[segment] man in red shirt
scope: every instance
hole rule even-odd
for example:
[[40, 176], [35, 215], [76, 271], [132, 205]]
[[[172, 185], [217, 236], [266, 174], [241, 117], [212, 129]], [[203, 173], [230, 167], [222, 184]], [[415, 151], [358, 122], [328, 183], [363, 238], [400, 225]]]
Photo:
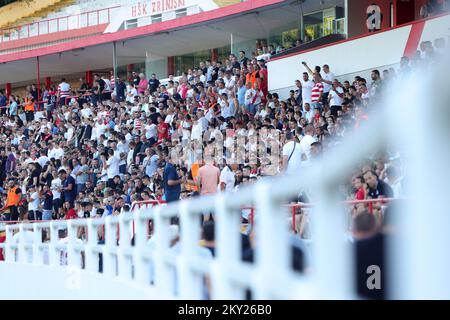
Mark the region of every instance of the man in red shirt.
[[164, 140], [168, 140], [169, 138], [169, 128], [168, 124], [164, 122], [162, 117], [160, 115], [158, 118], [158, 124], [157, 128], [158, 134], [158, 142], [160, 142]]

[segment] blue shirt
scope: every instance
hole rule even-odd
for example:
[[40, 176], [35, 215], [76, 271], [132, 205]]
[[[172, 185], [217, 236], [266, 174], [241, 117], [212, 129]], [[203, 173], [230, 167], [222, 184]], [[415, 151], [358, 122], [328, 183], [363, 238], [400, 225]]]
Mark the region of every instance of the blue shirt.
[[105, 207], [107, 211], [107, 216], [112, 215], [113, 211], [113, 207], [110, 205], [106, 205], [106, 207]]
[[64, 197], [65, 201], [71, 202], [72, 204], [75, 200], [76, 196], [76, 183], [74, 178], [70, 175], [64, 180], [63, 185], [63, 187], [68, 187], [71, 183], [72, 185], [72, 190], [68, 191], [64, 191]]
[[243, 86], [239, 88], [237, 93], [238, 97], [238, 99], [240, 106], [245, 105], [245, 93], [247, 89], [246, 90], [246, 86], [243, 85]]
[[0, 106], [2, 107], [6, 106], [6, 98], [3, 94], [1, 97], [0, 95]]
[[154, 154], [150, 159], [149, 164], [148, 162], [147, 166], [145, 170], [146, 170], [146, 174], [150, 177], [154, 176], [153, 175], [157, 170], [158, 166], [158, 162], [159, 158], [158, 155]]
[[179, 177], [176, 169], [174, 165], [168, 162], [164, 170], [163, 177], [163, 184], [165, 196], [167, 202], [170, 202], [179, 200], [181, 191], [181, 185], [171, 186], [168, 185], [168, 181], [171, 180], [179, 180]]
[[10, 116], [15, 116], [17, 115], [17, 111], [18, 107], [17, 102], [16, 103], [15, 101], [11, 103], [9, 108]]

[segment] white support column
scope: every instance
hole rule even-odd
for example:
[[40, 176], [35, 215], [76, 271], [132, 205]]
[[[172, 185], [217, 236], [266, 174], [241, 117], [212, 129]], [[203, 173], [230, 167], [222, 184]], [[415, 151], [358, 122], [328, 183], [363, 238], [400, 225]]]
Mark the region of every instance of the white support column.
[[41, 246], [42, 242], [42, 230], [36, 222], [33, 226], [33, 233], [34, 237], [33, 246], [33, 264], [38, 266], [43, 265], [43, 251], [40, 246]]
[[254, 299], [258, 300], [275, 299], [279, 298], [274, 293], [274, 289], [279, 283], [278, 278], [283, 277], [283, 273], [288, 271], [290, 259], [288, 237], [288, 215], [283, 211], [270, 193], [271, 187], [270, 182], [266, 181], [262, 181], [255, 186], [253, 198], [254, 198], [256, 207], [255, 236], [256, 247], [254, 253], [255, 275], [256, 283], [253, 289]]
[[156, 243], [155, 244], [154, 258], [155, 276], [155, 288], [160, 294], [162, 299], [173, 297], [174, 283], [174, 276], [173, 269], [168, 266], [164, 259], [164, 255], [170, 250], [169, 245], [169, 239], [168, 235], [169, 231], [169, 220], [161, 216], [161, 207], [157, 205], [154, 209], [155, 230], [154, 235]]
[[115, 277], [116, 275], [116, 256], [113, 251], [117, 248], [116, 244], [117, 238], [117, 226], [111, 222], [112, 218], [113, 217], [109, 216], [105, 218], [105, 243], [103, 253], [103, 272], [106, 276]]
[[239, 232], [240, 226], [240, 209], [233, 211], [226, 207], [225, 198], [223, 194], [218, 194], [216, 200], [215, 228], [216, 258], [212, 265], [211, 271], [212, 293], [212, 299], [219, 300], [230, 299], [235, 300], [244, 298], [243, 290], [239, 290], [239, 288], [232, 284], [230, 277], [232, 271], [223, 266], [230, 264], [234, 264], [239, 262], [241, 255], [241, 236]]
[[[148, 220], [141, 218], [141, 208], [133, 212], [134, 217], [135, 229], [134, 237], [135, 241], [134, 252], [134, 257], [135, 279], [138, 283], [143, 284], [150, 284], [150, 266], [149, 261], [142, 255], [147, 252], [148, 252], [147, 241]], [[147, 209], [151, 211], [151, 208]]]
[[58, 231], [57, 222], [55, 221], [51, 221], [50, 224], [50, 237], [49, 258], [49, 265], [55, 267], [60, 266], [60, 251], [57, 247], [57, 246], [59, 242], [59, 235]]
[[16, 251], [12, 248], [13, 242], [13, 230], [11, 226], [10, 225], [6, 225], [5, 231], [6, 235], [5, 244], [5, 251], [4, 249], [5, 255], [5, 262], [9, 262], [10, 263], [15, 261], [15, 256], [14, 251]]
[[27, 250], [25, 247], [26, 240], [25, 233], [25, 229], [23, 223], [19, 225], [19, 238], [17, 251], [18, 257], [18, 262], [21, 263], [27, 263]]
[[97, 273], [99, 269], [99, 254], [94, 250], [98, 245], [98, 239], [97, 226], [94, 226], [94, 219], [87, 219], [87, 231], [88, 239], [87, 244], [85, 247], [85, 270], [88, 272]]
[[234, 44], [233, 33], [231, 33], [230, 36], [230, 53], [233, 54], [234, 52], [233, 53], [234, 48]]
[[129, 251], [131, 248], [129, 235], [130, 223], [126, 220], [127, 218], [123, 213], [119, 217], [119, 232], [120, 234], [118, 252], [118, 272], [120, 277], [124, 279], [131, 280], [132, 278], [132, 268], [131, 257], [126, 255], [126, 251]]
[[346, 38], [349, 38], [348, 31], [348, 25], [349, 21], [348, 12], [348, 0], [345, 0], [344, 8], [345, 12], [344, 27], [344, 31]]
[[179, 203], [180, 217], [180, 225], [181, 229], [180, 232], [181, 236], [180, 240], [181, 250], [177, 263], [177, 267], [179, 286], [180, 299], [203, 299], [202, 294], [203, 284], [202, 277], [199, 275], [194, 273], [189, 262], [193, 257], [198, 256], [198, 251], [200, 236], [199, 216], [189, 212], [188, 204], [184, 202]]
[[[439, 60], [429, 69], [420, 70], [410, 77], [403, 76], [402, 82], [394, 90], [396, 97], [388, 107], [392, 110], [389, 127], [394, 129], [390, 135], [406, 151], [401, 155], [407, 165], [405, 175], [412, 176], [403, 187], [411, 200], [405, 202], [400, 211], [393, 214], [395, 236], [390, 236], [389, 248], [393, 248], [389, 257], [392, 285], [390, 298], [397, 299], [450, 299], [450, 257], [447, 252], [450, 245], [450, 233], [448, 229], [450, 221], [448, 198], [448, 182], [450, 178], [450, 150], [449, 146], [450, 128], [448, 121], [450, 114], [450, 95], [446, 73], [441, 71], [450, 69], [449, 53], [441, 57], [447, 57], [447, 61]], [[436, 92], [436, 95], [424, 96], [422, 92]], [[433, 106], [432, 112], [424, 106]], [[400, 125], [408, 122], [407, 126]]]
[[67, 225], [68, 237], [67, 250], [67, 254], [68, 266], [73, 267], [81, 268], [81, 254], [75, 247], [77, 243], [77, 233], [78, 227], [73, 224], [73, 220], [68, 220]]
[[319, 197], [317, 199], [318, 204], [312, 212], [311, 220], [313, 241], [313, 267], [315, 271], [313, 275], [316, 292], [319, 296], [313, 296], [314, 299], [351, 299], [355, 298], [352, 294], [354, 290], [352, 275], [354, 275], [352, 262], [354, 258], [351, 245], [345, 238], [346, 226], [346, 217], [342, 209], [338, 204], [338, 199], [336, 199], [330, 190], [337, 190], [337, 187], [332, 187], [332, 182], [322, 177], [318, 177], [318, 181], [322, 181], [321, 186], [316, 193]]

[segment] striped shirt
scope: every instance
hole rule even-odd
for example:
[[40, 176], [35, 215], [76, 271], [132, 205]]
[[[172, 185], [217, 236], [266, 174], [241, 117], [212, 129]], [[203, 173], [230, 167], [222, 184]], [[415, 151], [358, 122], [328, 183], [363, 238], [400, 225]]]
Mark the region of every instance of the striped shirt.
[[65, 97], [69, 97], [71, 93], [71, 89], [70, 84], [66, 83], [67, 82], [61, 82], [58, 87], [58, 91], [60, 95], [60, 97], [65, 98]]
[[319, 100], [320, 94], [324, 92], [324, 87], [322, 83], [320, 82], [316, 82], [318, 83], [315, 83], [312, 89], [311, 94], [311, 101], [312, 103], [316, 102], [320, 102]]
[[115, 87], [115, 81], [114, 76], [111, 76], [110, 85], [111, 83], [111, 89], [114, 89]]
[[136, 119], [134, 123], [135, 127], [136, 130], [140, 130], [142, 128], [142, 124], [140, 120], [138, 119]]

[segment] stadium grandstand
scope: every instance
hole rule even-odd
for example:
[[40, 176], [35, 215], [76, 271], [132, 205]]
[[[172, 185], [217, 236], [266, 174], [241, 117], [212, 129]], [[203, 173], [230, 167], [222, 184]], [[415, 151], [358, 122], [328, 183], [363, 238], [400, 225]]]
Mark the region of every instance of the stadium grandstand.
[[445, 70], [450, 70], [450, 1], [444, 0], [221, 0], [151, 0], [143, 1], [85, 0], [35, 1], [0, 1], [0, 275], [2, 299], [243, 299], [449, 299], [450, 257], [444, 254], [450, 244], [447, 197], [450, 154], [448, 146], [450, 94]]

